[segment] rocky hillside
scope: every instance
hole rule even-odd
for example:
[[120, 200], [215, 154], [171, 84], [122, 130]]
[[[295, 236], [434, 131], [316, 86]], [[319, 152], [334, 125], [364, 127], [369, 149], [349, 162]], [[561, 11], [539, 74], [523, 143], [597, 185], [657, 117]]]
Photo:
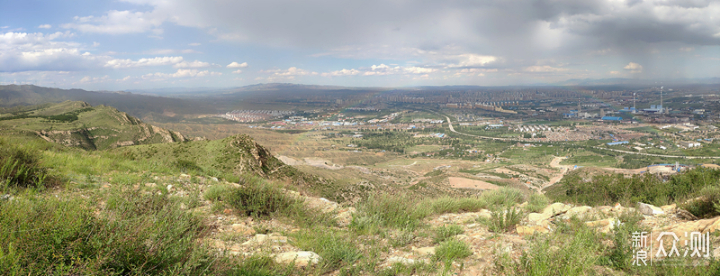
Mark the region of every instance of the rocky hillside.
[[112, 107], [100, 105], [94, 107], [84, 102], [70, 101], [60, 103], [26, 107], [17, 107], [5, 110], [4, 114], [0, 114], [0, 132], [5, 135], [35, 135], [45, 140], [62, 145], [87, 149], [100, 150], [134, 145], [179, 142], [188, 140], [179, 133], [147, 124]]

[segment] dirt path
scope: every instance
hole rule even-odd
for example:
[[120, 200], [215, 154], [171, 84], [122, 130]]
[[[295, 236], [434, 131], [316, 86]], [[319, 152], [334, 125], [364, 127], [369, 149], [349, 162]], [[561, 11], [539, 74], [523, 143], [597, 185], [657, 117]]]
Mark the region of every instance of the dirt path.
[[550, 163], [550, 167], [560, 169], [560, 174], [557, 175], [550, 178], [550, 181], [541, 187], [535, 187], [535, 188], [539, 193], [543, 193], [543, 191], [542, 190], [553, 185], [557, 183], [569, 172], [572, 165], [560, 165], [560, 162], [565, 159], [567, 158], [565, 157], [555, 157]]
[[483, 181], [459, 177], [448, 177], [449, 182], [451, 187], [456, 188], [474, 189], [489, 190], [499, 189], [499, 186]]

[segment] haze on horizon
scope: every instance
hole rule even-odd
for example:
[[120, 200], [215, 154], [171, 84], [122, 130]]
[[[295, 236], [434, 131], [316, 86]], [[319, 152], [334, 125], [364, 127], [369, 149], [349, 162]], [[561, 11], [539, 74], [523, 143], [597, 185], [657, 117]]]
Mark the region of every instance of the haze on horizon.
[[94, 1], [11, 1], [0, 2], [0, 84], [32, 84], [55, 87], [112, 90], [170, 87], [229, 87], [271, 82], [352, 86], [490, 85], [549, 84], [575, 79], [625, 78], [642, 80], [699, 79], [720, 77], [720, 1], [641, 0], [537, 1], [329, 1], [325, 0], [303, 1], [276, 0], [254, 1], [170, 1], [148, 0]]

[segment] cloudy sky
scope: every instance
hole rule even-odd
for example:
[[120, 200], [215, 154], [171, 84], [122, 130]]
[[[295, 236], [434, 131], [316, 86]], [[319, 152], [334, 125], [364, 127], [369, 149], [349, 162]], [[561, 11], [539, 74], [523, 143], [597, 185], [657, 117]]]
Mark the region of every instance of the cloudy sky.
[[488, 1], [444, 0], [364, 0], [360, 1], [308, 0], [213, 1], [209, 0], [131, 0], [109, 1], [82, 0], [62, 1], [4, 0], [0, 2], [0, 84], [29, 83], [46, 86], [112, 90], [169, 87], [229, 87], [272, 82], [356, 86], [472, 85], [500, 85], [554, 83], [572, 79], [627, 78], [649, 80], [720, 77], [720, 1], [690, 0], [507, 0]]

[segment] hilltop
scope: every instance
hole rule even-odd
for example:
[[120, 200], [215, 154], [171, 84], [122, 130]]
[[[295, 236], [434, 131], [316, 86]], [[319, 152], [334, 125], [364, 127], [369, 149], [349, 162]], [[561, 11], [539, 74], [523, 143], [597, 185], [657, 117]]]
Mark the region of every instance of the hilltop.
[[9, 107], [27, 105], [34, 105], [52, 103], [59, 103], [65, 101], [83, 101], [93, 105], [106, 105], [115, 107], [137, 117], [144, 117], [152, 115], [171, 114], [190, 114], [213, 113], [215, 109], [205, 103], [191, 100], [164, 97], [136, 94], [121, 91], [113, 92], [88, 91], [81, 89], [64, 89], [34, 86], [35, 85], [0, 85], [0, 107]]
[[179, 142], [187, 140], [182, 134], [144, 123], [138, 119], [112, 107], [102, 105], [94, 107], [85, 102], [75, 101], [67, 101], [60, 103], [29, 106], [0, 110], [0, 133], [7, 135], [35, 135], [47, 141], [68, 146], [99, 150], [132, 145]]

